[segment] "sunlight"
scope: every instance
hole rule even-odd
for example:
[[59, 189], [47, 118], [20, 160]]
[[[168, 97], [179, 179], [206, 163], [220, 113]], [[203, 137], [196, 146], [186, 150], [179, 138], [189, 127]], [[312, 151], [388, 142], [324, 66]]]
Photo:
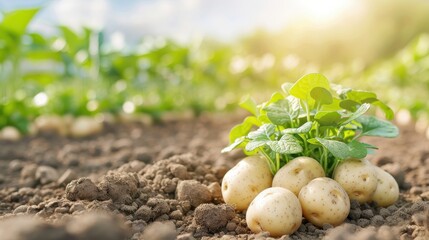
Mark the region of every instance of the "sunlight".
[[355, 0], [327, 0], [323, 1], [315, 0], [309, 0], [307, 1], [303, 1], [300, 3], [305, 14], [305, 18], [312, 21], [319, 23], [327, 23], [331, 22], [335, 20], [344, 13], [347, 12], [359, 3]]
[[41, 92], [36, 95], [35, 96], [33, 99], [33, 103], [37, 106], [39, 107], [44, 106], [47, 104], [49, 99], [46, 93], [42, 92]]

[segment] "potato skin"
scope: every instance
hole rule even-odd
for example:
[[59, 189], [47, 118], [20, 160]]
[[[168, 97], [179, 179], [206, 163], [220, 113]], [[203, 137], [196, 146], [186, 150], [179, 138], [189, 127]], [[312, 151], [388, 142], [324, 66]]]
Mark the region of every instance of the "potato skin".
[[272, 181], [272, 176], [266, 159], [258, 156], [250, 156], [252, 157], [247, 157], [242, 160], [235, 166], [226, 173], [222, 181], [222, 195], [225, 203], [232, 205], [237, 210], [241, 211], [247, 209], [253, 199], [262, 191], [267, 188], [271, 187]]
[[337, 181], [344, 189], [348, 194], [350, 199], [358, 200], [361, 203], [365, 203], [371, 201], [374, 193], [377, 187], [377, 176], [372, 164], [365, 160], [355, 159], [348, 159], [341, 162], [336, 168], [333, 175], [333, 179]]
[[313, 180], [301, 189], [298, 197], [302, 208], [304, 217], [310, 222], [317, 226], [322, 227], [324, 223], [336, 226], [344, 222], [350, 211], [350, 200], [345, 190], [341, 186], [341, 185], [332, 179], [325, 177], [313, 179]]
[[312, 158], [308, 157], [297, 157], [289, 162], [280, 169], [274, 176], [272, 186], [275, 187], [282, 187], [288, 189], [298, 196], [300, 190], [312, 180], [319, 177], [326, 177], [323, 169], [319, 162]]
[[384, 170], [376, 166], [374, 166], [375, 172], [376, 170], [377, 180], [378, 182], [376, 190], [373, 195], [372, 197], [372, 201], [376, 202], [378, 206], [382, 207], [386, 207], [391, 205], [395, 203], [399, 197], [399, 187], [396, 181], [393, 177], [393, 176]]
[[271, 237], [279, 237], [287, 234], [291, 234], [297, 230], [301, 224], [302, 220], [302, 210], [298, 198], [289, 190], [279, 187], [273, 187], [264, 190], [252, 201], [246, 213], [246, 222], [249, 228], [255, 233], [265, 231], [269, 232]]

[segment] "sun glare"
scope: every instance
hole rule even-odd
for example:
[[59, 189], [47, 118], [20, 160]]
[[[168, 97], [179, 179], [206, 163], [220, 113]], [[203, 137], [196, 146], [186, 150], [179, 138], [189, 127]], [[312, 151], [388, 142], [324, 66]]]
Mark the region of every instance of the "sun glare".
[[302, 8], [305, 13], [305, 18], [312, 21], [319, 23], [327, 23], [336, 20], [340, 16], [346, 12], [348, 12], [357, 4], [357, 0], [326, 0], [322, 1], [318, 0], [309, 0], [303, 1], [301, 3]]

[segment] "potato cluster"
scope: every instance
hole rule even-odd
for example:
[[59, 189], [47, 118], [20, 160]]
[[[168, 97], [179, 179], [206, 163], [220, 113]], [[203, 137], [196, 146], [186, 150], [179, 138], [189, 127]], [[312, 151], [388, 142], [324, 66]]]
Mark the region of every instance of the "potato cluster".
[[246, 221], [249, 228], [256, 233], [267, 231], [273, 237], [291, 234], [297, 230], [301, 224], [303, 217], [316, 226], [321, 227], [325, 224], [330, 224], [334, 226], [341, 225], [350, 212], [350, 200], [354, 199], [360, 202], [374, 202], [383, 207], [393, 204], [399, 198], [399, 190], [398, 185], [392, 176], [380, 168], [372, 165], [367, 160], [348, 159], [341, 162], [336, 168], [332, 178], [325, 177], [325, 173], [322, 167], [315, 159], [308, 157], [298, 157], [289, 162], [284, 166], [273, 176], [270, 171], [265, 159], [256, 155], [242, 160], [225, 175], [222, 184], [222, 194], [225, 202], [233, 206], [240, 211], [246, 210]]

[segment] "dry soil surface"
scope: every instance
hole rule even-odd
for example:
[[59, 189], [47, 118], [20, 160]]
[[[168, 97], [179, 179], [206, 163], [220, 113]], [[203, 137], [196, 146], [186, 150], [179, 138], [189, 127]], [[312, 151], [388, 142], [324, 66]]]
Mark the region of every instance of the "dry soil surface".
[[[225, 172], [244, 156], [238, 151], [224, 155], [219, 152], [227, 143], [229, 129], [240, 121], [240, 117], [222, 116], [218, 115], [183, 121], [173, 121], [149, 126], [138, 124], [106, 125], [106, 130], [100, 135], [84, 139], [65, 138], [55, 135], [40, 135], [26, 138], [18, 142], [0, 142], [0, 238], [5, 240], [26, 239], [42, 240], [59, 239], [259, 239], [269, 239], [268, 233], [252, 234], [246, 225], [244, 213], [237, 212], [230, 206], [223, 204], [220, 185]], [[337, 227], [328, 225], [318, 228], [305, 220], [297, 232], [282, 239], [429, 239], [429, 141], [408, 127], [403, 127], [399, 138], [391, 140], [367, 139], [381, 148], [375, 155], [368, 157], [373, 163], [390, 172], [400, 184], [401, 196], [396, 204], [386, 208], [352, 202], [350, 213], [345, 223]]]

